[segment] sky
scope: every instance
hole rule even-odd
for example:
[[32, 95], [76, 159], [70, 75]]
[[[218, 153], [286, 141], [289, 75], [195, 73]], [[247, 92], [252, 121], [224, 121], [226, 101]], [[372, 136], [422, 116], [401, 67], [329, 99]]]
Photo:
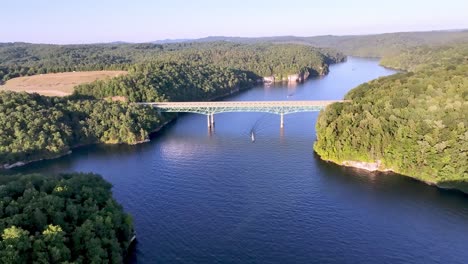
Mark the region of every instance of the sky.
[[20, 42], [65, 44], [76, 43], [91, 43], [121, 41], [132, 42], [146, 42], [165, 39], [185, 39], [212, 36], [230, 36], [253, 37], [290, 35], [301, 36], [330, 35], [350, 35], [410, 31], [423, 31], [468, 28], [468, 0], [390, 0], [386, 1], [374, 0], [237, 0], [116, 0], [2, 0], [0, 7], [0, 42]]

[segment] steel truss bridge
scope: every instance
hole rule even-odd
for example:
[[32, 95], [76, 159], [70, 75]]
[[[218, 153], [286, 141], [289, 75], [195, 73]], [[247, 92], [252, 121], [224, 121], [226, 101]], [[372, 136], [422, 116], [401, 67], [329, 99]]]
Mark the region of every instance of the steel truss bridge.
[[230, 112], [263, 112], [281, 115], [280, 128], [284, 128], [284, 115], [299, 112], [314, 112], [322, 110], [329, 104], [343, 102], [349, 102], [345, 100], [334, 100], [332, 101], [233, 101], [199, 102], [159, 102], [137, 103], [140, 105], [144, 105], [154, 107], [160, 112], [193, 113], [202, 114], [207, 115], [207, 119], [208, 127], [213, 127], [214, 123], [214, 114]]

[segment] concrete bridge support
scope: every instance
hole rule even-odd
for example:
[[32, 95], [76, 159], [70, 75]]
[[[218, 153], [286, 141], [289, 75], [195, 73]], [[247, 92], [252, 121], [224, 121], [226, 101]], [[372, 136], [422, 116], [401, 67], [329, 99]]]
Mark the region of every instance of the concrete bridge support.
[[209, 129], [213, 129], [214, 127], [214, 115], [212, 112], [211, 114], [207, 114], [207, 125]]
[[211, 128], [211, 124], [212, 126], [211, 121], [211, 116], [209, 113], [207, 116], [207, 124], [208, 128]]
[[280, 115], [280, 128], [284, 128], [284, 115], [282, 112]]

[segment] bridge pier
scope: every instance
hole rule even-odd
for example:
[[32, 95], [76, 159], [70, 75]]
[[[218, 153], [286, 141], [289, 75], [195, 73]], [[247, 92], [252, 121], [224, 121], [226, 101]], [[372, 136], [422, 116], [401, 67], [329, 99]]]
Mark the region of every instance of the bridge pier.
[[212, 113], [211, 116], [211, 126], [214, 127], [214, 122], [215, 124], [214, 119], [214, 113]]
[[280, 128], [284, 128], [284, 115], [282, 112], [280, 115]]
[[212, 123], [211, 122], [211, 116], [209, 113], [207, 116], [207, 124], [208, 128], [211, 128]]

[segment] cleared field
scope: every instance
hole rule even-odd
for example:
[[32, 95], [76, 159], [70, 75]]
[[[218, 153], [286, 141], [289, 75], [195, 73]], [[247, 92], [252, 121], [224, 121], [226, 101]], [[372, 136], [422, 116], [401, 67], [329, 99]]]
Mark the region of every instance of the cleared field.
[[74, 87], [80, 84], [92, 82], [96, 80], [101, 80], [127, 74], [127, 71], [88, 71], [84, 72], [73, 72], [57, 73], [45, 74], [14, 78], [7, 81], [4, 85], [0, 85], [0, 90], [7, 90], [19, 92], [24, 91], [30, 93], [37, 93], [48, 96], [66, 96], [72, 94]]

